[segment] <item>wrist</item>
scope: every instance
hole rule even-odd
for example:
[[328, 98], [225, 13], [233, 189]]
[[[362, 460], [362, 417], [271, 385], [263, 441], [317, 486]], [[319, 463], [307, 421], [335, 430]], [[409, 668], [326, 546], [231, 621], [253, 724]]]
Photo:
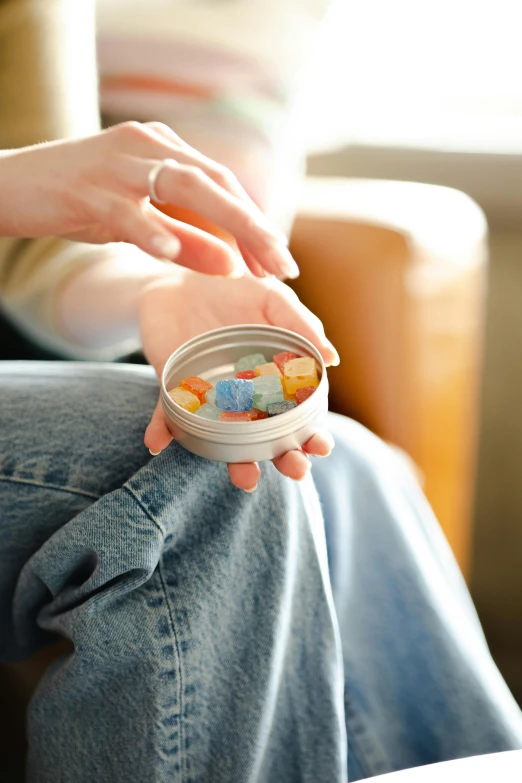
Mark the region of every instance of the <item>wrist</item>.
[[139, 315], [141, 298], [148, 288], [161, 280], [178, 278], [183, 270], [173, 264], [159, 261], [143, 253], [133, 246], [121, 244], [92, 247], [91, 261], [76, 273], [71, 275], [62, 286], [57, 303], [57, 316], [60, 330], [66, 339], [80, 348], [95, 350], [103, 350], [133, 341], [139, 345]]

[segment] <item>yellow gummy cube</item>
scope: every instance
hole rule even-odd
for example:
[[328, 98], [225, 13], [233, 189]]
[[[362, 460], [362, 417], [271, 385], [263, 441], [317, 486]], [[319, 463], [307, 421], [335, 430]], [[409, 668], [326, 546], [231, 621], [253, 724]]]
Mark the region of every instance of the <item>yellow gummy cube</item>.
[[200, 402], [197, 396], [182, 387], [177, 387], [168, 392], [169, 396], [181, 407], [186, 410], [193, 413], [200, 407]]
[[293, 395], [298, 388], [313, 386], [315, 389], [318, 385], [319, 381], [316, 363], [314, 359], [310, 357], [303, 357], [290, 360], [284, 364], [284, 382], [285, 390], [288, 395]]
[[277, 366], [274, 362], [269, 362], [255, 367], [255, 371], [257, 376], [265, 376], [272, 375], [277, 376], [281, 378], [282, 374]]

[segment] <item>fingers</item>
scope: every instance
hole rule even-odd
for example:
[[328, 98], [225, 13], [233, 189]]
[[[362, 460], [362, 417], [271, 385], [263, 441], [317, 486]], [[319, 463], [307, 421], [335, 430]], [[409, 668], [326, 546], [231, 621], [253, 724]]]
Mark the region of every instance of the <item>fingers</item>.
[[319, 457], [328, 457], [335, 445], [333, 437], [327, 430], [323, 430], [310, 438], [302, 447], [305, 452], [311, 455]]
[[[226, 167], [209, 158], [185, 142], [167, 125], [159, 122], [148, 122], [143, 126], [153, 133], [154, 144], [166, 142], [168, 146], [164, 148], [164, 157], [173, 157], [179, 163], [198, 166], [218, 185], [233, 195], [246, 203], [257, 212], [262, 220], [264, 214], [248, 194], [232, 171]], [[157, 158], [157, 149], [145, 156]], [[279, 239], [286, 242], [286, 238], [278, 234]]]
[[145, 432], [144, 443], [153, 455], [157, 454], [167, 447], [174, 438], [169, 431], [166, 424], [164, 412], [160, 398], [158, 402], [151, 418], [151, 420]]
[[269, 276], [269, 272], [263, 269], [263, 268], [258, 262], [252, 254], [248, 251], [244, 245], [238, 244], [239, 251], [240, 251], [245, 263], [252, 274], [257, 277], [262, 278]]
[[299, 450], [293, 450], [273, 460], [273, 464], [282, 475], [297, 481], [303, 480], [306, 476], [311, 467], [311, 463], [306, 454]]
[[[248, 250], [265, 270], [277, 276], [296, 277], [299, 271], [284, 242], [274, 234], [262, 214], [248, 202], [241, 200], [219, 185], [197, 166], [181, 164], [172, 159], [165, 162], [155, 181], [155, 191], [160, 201], [175, 204], [196, 212], [227, 231]], [[156, 160], [119, 155], [119, 164], [114, 170], [119, 183], [131, 191], [134, 197], [140, 198], [149, 191], [148, 179], [151, 169], [157, 164]]]
[[326, 337], [322, 323], [312, 312], [302, 304], [292, 290], [279, 281], [273, 281], [272, 287], [268, 294], [266, 313], [267, 318], [271, 324], [288, 329], [302, 335], [315, 345], [320, 352], [326, 365], [332, 365], [337, 366], [341, 361], [335, 348]]
[[159, 161], [170, 160], [156, 177], [155, 190], [160, 200], [193, 210], [225, 229], [244, 245], [263, 270], [280, 277], [298, 277], [299, 270], [287, 248], [286, 238], [270, 226], [261, 211], [229, 170], [206, 157], [183, 142], [170, 128], [159, 123], [142, 124], [131, 122], [116, 126], [106, 133], [114, 153], [111, 157], [114, 177], [136, 197], [142, 199], [149, 194], [148, 176], [151, 170]]
[[261, 476], [261, 472], [258, 463], [237, 463], [233, 464], [229, 464], [228, 469], [231, 481], [237, 487], [246, 491], [254, 491]]
[[175, 234], [181, 242], [181, 249], [175, 260], [178, 264], [202, 273], [230, 277], [242, 277], [246, 269], [245, 263], [240, 255], [224, 241], [202, 230], [183, 222], [169, 217], [149, 205], [148, 209], [154, 213], [154, 219], [171, 233]]

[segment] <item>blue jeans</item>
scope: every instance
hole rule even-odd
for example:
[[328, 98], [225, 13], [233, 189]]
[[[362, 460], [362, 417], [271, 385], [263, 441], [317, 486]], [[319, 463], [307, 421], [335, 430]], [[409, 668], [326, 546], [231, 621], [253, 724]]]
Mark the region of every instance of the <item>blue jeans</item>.
[[387, 447], [357, 424], [333, 414], [329, 420], [338, 445], [330, 459], [314, 461], [313, 480], [292, 484], [266, 463], [257, 492], [248, 495], [230, 485], [225, 465], [197, 458], [175, 444], [152, 460], [141, 439], [158, 394], [150, 368], [119, 365], [5, 363], [0, 366], [0, 624], [0, 657], [6, 661], [20, 660], [61, 636], [71, 640], [75, 649], [51, 664], [37, 687], [28, 712], [28, 780], [32, 783], [207, 783], [336, 783], [445, 759], [522, 747], [521, 715], [491, 659], [468, 594], [446, 544], [420, 491]]

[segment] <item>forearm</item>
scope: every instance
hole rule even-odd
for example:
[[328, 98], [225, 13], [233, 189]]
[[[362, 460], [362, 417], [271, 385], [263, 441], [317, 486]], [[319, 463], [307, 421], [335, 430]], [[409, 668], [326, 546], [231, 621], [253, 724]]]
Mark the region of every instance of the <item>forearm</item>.
[[96, 250], [101, 256], [100, 260], [73, 273], [65, 280], [56, 295], [55, 308], [57, 328], [71, 346], [77, 345], [80, 352], [86, 349], [104, 351], [129, 341], [139, 342], [138, 312], [141, 294], [145, 287], [156, 280], [167, 276], [181, 280], [184, 270], [176, 265], [155, 260], [133, 247], [119, 244]]

